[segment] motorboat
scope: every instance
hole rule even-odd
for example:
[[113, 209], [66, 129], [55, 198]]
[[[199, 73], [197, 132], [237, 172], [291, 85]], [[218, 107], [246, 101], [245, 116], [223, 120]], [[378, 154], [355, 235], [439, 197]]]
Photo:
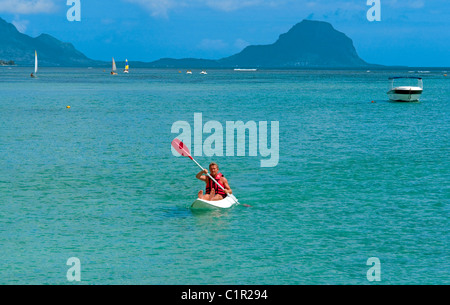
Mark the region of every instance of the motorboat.
[[[418, 77], [390, 77], [390, 89], [387, 93], [390, 100], [394, 101], [405, 102], [415, 102], [419, 100], [423, 91], [423, 82], [422, 78]], [[407, 79], [412, 79], [417, 80], [417, 86], [394, 86], [394, 82], [398, 80], [404, 80]]]

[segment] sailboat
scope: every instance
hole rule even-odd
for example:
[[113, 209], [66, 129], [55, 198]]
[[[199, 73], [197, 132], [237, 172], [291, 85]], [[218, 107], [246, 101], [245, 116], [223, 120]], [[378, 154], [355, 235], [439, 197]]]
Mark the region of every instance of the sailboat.
[[33, 78], [36, 78], [37, 77], [38, 67], [38, 62], [37, 51], [35, 51], [35, 66], [34, 73], [31, 73], [31, 77]]
[[116, 73], [117, 69], [116, 64], [114, 58], [112, 58], [112, 68], [111, 75], [117, 75], [117, 71]]
[[125, 68], [123, 72], [125, 73], [129, 73], [129, 66], [128, 61], [126, 58]]

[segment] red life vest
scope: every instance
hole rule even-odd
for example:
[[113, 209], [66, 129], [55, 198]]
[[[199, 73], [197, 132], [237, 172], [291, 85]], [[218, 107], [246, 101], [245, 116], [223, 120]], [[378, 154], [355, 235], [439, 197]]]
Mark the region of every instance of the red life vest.
[[[217, 195], [218, 194], [225, 198], [226, 196], [226, 194], [213, 180], [208, 177], [207, 180], [206, 190], [206, 194], [210, 194], [212, 188], [216, 189], [215, 190], [215, 194]], [[218, 173], [216, 177], [213, 178], [216, 180], [224, 189], [225, 187], [221, 181], [221, 177], [225, 177], [220, 173]]]

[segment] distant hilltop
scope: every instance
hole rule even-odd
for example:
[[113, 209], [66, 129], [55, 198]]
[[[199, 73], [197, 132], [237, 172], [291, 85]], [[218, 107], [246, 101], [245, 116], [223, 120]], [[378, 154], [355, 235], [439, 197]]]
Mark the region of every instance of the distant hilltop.
[[20, 33], [13, 24], [8, 23], [0, 17], [0, 59], [14, 61], [16, 65], [29, 66], [34, 65], [34, 50], [38, 51], [40, 65], [45, 66], [70, 66], [74, 67], [81, 66], [99, 65], [98, 61], [91, 60], [75, 48], [72, 44], [63, 42], [47, 34], [42, 34], [35, 39], [25, 34]]
[[258, 46], [249, 46], [240, 53], [227, 58], [222, 59], [221, 62], [239, 66], [272, 67], [291, 68], [316, 67], [364, 67], [370, 65], [363, 60], [358, 55], [351, 39], [344, 34], [334, 29], [332, 25], [326, 22], [304, 20], [293, 27], [286, 33], [279, 36], [279, 38], [274, 44]]
[[161, 59], [152, 63], [151, 67], [177, 67], [181, 68], [198, 67], [210, 67], [223, 68], [227, 67], [240, 68], [353, 68], [375, 66], [367, 63], [359, 57], [351, 39], [343, 33], [335, 30], [330, 23], [318, 21], [304, 20], [290, 29], [287, 33], [280, 35], [278, 40], [274, 43], [269, 45], [252, 45], [247, 47], [239, 53], [232, 56], [217, 60], [181, 59]]
[[[287, 33], [282, 34], [275, 43], [268, 45], [252, 45], [247, 47], [239, 53], [222, 59], [214, 60], [187, 58], [181, 59], [163, 58], [150, 63], [129, 61], [132, 67], [165, 68], [200, 68], [204, 69], [209, 68], [360, 68], [377, 66], [367, 63], [359, 57], [351, 39], [343, 33], [335, 30], [330, 23], [318, 21], [304, 20], [290, 29]], [[70, 43], [62, 42], [52, 36], [44, 34], [34, 38], [19, 32], [14, 25], [0, 18], [0, 59], [13, 61], [18, 65], [30, 66], [34, 64], [34, 50], [38, 50], [39, 62], [41, 66], [63, 66], [72, 67], [105, 66], [111, 64], [108, 62], [92, 60], [79, 51]]]

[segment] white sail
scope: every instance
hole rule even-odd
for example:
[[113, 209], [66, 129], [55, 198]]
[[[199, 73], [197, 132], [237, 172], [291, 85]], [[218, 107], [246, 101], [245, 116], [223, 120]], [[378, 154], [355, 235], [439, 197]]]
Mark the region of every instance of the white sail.
[[35, 69], [34, 73], [35, 75], [38, 71], [38, 62], [37, 51], [35, 51]]
[[117, 69], [116, 64], [114, 58], [112, 58], [112, 71], [115, 72], [116, 72]]

